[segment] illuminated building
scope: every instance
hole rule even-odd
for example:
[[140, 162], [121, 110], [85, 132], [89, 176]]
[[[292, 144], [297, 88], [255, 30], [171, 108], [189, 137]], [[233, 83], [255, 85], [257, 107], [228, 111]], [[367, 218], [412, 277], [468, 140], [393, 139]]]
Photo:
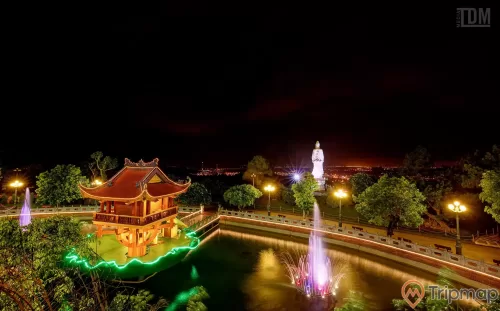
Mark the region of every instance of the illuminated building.
[[159, 236], [172, 237], [177, 236], [177, 225], [173, 222], [178, 212], [178, 207], [174, 201], [175, 197], [186, 191], [190, 185], [190, 180], [183, 184], [177, 183], [169, 179], [158, 166], [158, 158], [146, 163], [141, 160], [135, 163], [125, 158], [125, 167], [107, 181], [96, 187], [89, 188], [79, 184], [82, 197], [98, 200], [100, 204], [100, 211], [94, 214], [93, 222], [97, 227], [97, 236], [100, 237], [104, 234], [115, 234], [118, 241], [128, 248], [128, 257], [138, 257], [146, 255], [146, 245], [157, 243]]

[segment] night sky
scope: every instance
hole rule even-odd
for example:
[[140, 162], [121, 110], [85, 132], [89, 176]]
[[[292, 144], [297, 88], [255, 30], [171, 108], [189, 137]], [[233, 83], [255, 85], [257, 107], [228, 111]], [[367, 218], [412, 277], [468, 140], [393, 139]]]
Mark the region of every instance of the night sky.
[[[406, 7], [367, 7], [345, 8], [334, 6], [326, 8], [246, 7], [169, 5], [145, 11], [135, 8], [113, 8], [112, 13], [93, 16], [91, 8], [83, 9], [78, 17], [52, 18], [44, 15], [11, 25], [7, 40], [11, 62], [2, 103], [2, 144], [0, 148], [3, 165], [9, 167], [40, 163], [48, 166], [60, 163], [78, 163], [98, 149], [114, 157], [149, 160], [158, 156], [162, 164], [199, 166], [202, 160], [208, 166], [237, 166], [246, 163], [253, 155], [261, 154], [276, 164], [309, 164], [314, 141], [319, 140], [325, 152], [325, 165], [384, 165], [401, 163], [404, 155], [420, 144], [426, 146], [437, 161], [455, 160], [466, 153], [500, 144], [499, 50], [498, 46], [500, 13], [492, 7], [492, 28], [456, 28], [455, 10], [465, 3], [445, 6], [419, 4]], [[492, 6], [474, 1], [476, 8]]]

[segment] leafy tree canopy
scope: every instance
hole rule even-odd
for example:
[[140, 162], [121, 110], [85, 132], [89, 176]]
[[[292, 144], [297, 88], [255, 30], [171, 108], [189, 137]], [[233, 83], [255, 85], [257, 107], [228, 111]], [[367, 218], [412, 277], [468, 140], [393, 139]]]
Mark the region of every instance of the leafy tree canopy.
[[374, 224], [386, 226], [390, 229], [393, 224], [399, 222], [402, 226], [417, 227], [423, 223], [422, 215], [427, 209], [423, 203], [425, 199], [424, 195], [420, 192], [416, 186], [407, 179], [403, 177], [389, 177], [385, 175], [380, 178], [378, 182], [368, 188], [362, 193], [357, 198], [356, 210]]
[[481, 152], [477, 149], [472, 156], [468, 156], [461, 160], [461, 164], [463, 172], [462, 177], [462, 186], [465, 188], [478, 188], [480, 184], [483, 173], [488, 170], [500, 170], [500, 147], [493, 145], [491, 152], [486, 152], [481, 158]]
[[256, 199], [262, 196], [262, 192], [256, 188], [251, 185], [246, 184], [244, 185], [240, 185], [234, 186], [228, 189], [224, 194], [224, 200], [231, 205], [237, 206], [240, 211], [241, 208], [253, 205], [255, 200]]
[[295, 198], [295, 202], [298, 207], [303, 210], [303, 216], [305, 219], [305, 213], [312, 209], [316, 200], [314, 196], [314, 192], [318, 190], [319, 188], [318, 184], [314, 177], [310, 172], [306, 172], [302, 177], [300, 181], [292, 185], [292, 190]]
[[283, 186], [285, 185], [280, 184], [280, 197], [283, 202], [289, 205], [293, 205], [292, 206], [296, 205], [295, 200], [294, 194], [291, 188], [289, 187]]
[[345, 303], [341, 306], [343, 307], [335, 308], [336, 311], [363, 311], [369, 308], [369, 304], [363, 294], [363, 293], [350, 290], [347, 298], [345, 298]]
[[201, 184], [203, 184], [212, 196], [214, 201], [218, 199], [218, 198], [222, 198], [224, 193], [229, 187], [222, 181], [218, 178], [210, 177], [212, 178], [206, 178], [201, 181]]
[[365, 173], [357, 173], [352, 176], [349, 180], [350, 186], [351, 184], [352, 194], [353, 198], [354, 198], [363, 192], [369, 187], [375, 183], [375, 181], [373, 177]]
[[182, 204], [190, 206], [197, 205], [203, 205], [211, 203], [211, 195], [207, 189], [203, 184], [199, 183], [194, 183], [189, 187], [188, 191], [178, 196], [177, 201]]
[[255, 183], [255, 186], [261, 186], [264, 175], [271, 176], [273, 175], [271, 167], [267, 159], [259, 155], [256, 156], [254, 156], [252, 160], [247, 163], [247, 169], [243, 175], [243, 179], [247, 181], [252, 182], [253, 180], [252, 175], [255, 175], [254, 179]]
[[59, 165], [48, 171], [44, 172], [37, 176], [36, 184], [38, 188], [36, 189], [37, 197], [37, 202], [58, 206], [63, 203], [69, 203], [82, 198], [78, 185], [80, 183], [88, 184], [88, 180], [84, 177], [81, 174], [80, 168], [70, 164], [68, 165]]
[[485, 212], [492, 215], [496, 222], [500, 222], [500, 170], [489, 170], [484, 173], [482, 178], [480, 184], [482, 191], [479, 196], [482, 201], [489, 203], [485, 208]]
[[89, 167], [91, 170], [95, 179], [99, 175], [103, 182], [107, 180], [107, 176], [106, 172], [114, 169], [118, 167], [118, 160], [109, 156], [104, 156], [101, 150], [96, 152], [92, 153], [90, 157], [94, 161], [89, 163]]
[[405, 173], [411, 176], [419, 173], [419, 172], [432, 166], [431, 155], [425, 147], [421, 146], [417, 146], [416, 149], [406, 155], [404, 161], [403, 166]]
[[441, 214], [443, 211], [443, 201], [446, 196], [451, 193], [453, 189], [449, 180], [442, 179], [434, 183], [426, 183], [424, 188], [423, 193], [429, 206], [430, 207], [435, 210], [437, 214]]
[[[428, 311], [430, 310], [435, 311], [454, 310], [445, 298], [441, 296], [435, 297], [430, 293], [432, 289], [428, 286], [422, 289], [415, 285], [412, 289], [424, 290], [425, 292], [424, 298], [416, 306], [414, 310], [421, 311]], [[440, 275], [437, 280], [435, 286], [437, 286], [443, 290], [447, 288], [451, 289], [456, 287], [445, 277], [443, 275], [442, 277], [443, 271], [440, 271]], [[404, 299], [393, 299], [392, 303], [396, 311], [400, 311], [413, 310]], [[408, 297], [414, 301], [415, 301], [416, 297]], [[445, 274], [449, 274], [450, 272], [444, 271]]]
[[95, 263], [98, 259], [89, 244], [86, 236], [82, 235], [80, 224], [68, 217], [57, 216], [48, 218], [34, 218], [31, 223], [23, 230], [19, 225], [19, 221], [12, 219], [0, 219], [0, 273], [0, 305], [3, 310], [8, 311], [21, 310], [21, 306], [29, 310], [94, 310], [107, 311], [115, 299], [122, 300], [121, 305], [125, 308], [112, 310], [131, 310], [142, 311], [157, 310], [152, 308], [134, 308], [136, 302], [140, 302], [145, 293], [140, 293], [137, 297], [127, 292], [127, 288], [119, 285], [112, 285], [102, 282], [94, 269], [85, 274], [77, 268], [63, 263], [64, 257], [70, 250], [75, 249], [78, 255], [86, 258]]

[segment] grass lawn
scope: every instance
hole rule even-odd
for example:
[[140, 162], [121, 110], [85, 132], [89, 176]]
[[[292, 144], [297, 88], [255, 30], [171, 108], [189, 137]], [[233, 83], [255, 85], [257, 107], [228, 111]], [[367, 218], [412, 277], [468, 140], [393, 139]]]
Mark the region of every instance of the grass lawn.
[[[159, 271], [166, 269], [180, 262], [186, 256], [189, 251], [188, 247], [193, 240], [185, 237], [183, 233], [179, 238], [159, 238], [157, 245], [150, 245], [147, 255], [134, 259], [126, 256], [127, 248], [120, 244], [116, 239], [115, 235], [111, 234], [98, 239], [97, 248], [97, 252], [107, 264], [98, 266], [101, 273], [112, 279], [118, 278], [125, 279], [135, 279], [147, 276]], [[96, 241], [89, 243], [89, 247], [96, 248]], [[171, 252], [170, 251], [178, 247], [184, 247]], [[118, 266], [111, 262], [115, 262]]]
[[[97, 248], [97, 252], [104, 260], [109, 261], [115, 260], [117, 264], [122, 265], [132, 260], [133, 259], [126, 256], [127, 248], [119, 243], [114, 235], [104, 235], [103, 237], [98, 239]], [[181, 246], [188, 246], [191, 239], [186, 239], [183, 235], [178, 238], [158, 238], [158, 245], [150, 245], [148, 254], [139, 258], [143, 263], [155, 261], [159, 257], [164, 255], [173, 248]], [[90, 242], [89, 244], [92, 248], [96, 248], [96, 242]]]
[[[322, 196], [318, 196], [316, 199], [318, 203], [319, 208], [322, 213], [333, 216], [338, 216], [339, 212], [339, 207], [332, 207], [326, 204], [326, 197]], [[293, 211], [297, 214], [301, 213], [300, 209], [296, 206], [290, 205], [280, 200], [271, 198], [271, 209], [274, 211], [280, 207], [285, 211]], [[342, 204], [342, 216], [346, 219], [357, 219], [358, 217], [363, 218], [356, 210], [353, 204]], [[263, 196], [256, 201], [256, 209], [267, 209], [268, 200], [268, 196]]]

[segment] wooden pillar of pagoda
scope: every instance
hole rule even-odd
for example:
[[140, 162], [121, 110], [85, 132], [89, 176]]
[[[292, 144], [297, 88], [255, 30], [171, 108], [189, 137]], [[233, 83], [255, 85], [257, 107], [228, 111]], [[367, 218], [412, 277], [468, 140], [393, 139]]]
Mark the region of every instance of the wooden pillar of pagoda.
[[104, 213], [105, 209], [104, 211], [104, 206], [105, 202], [103, 201], [101, 201], [100, 204], [100, 212], [103, 213]]
[[117, 232], [117, 238], [120, 243], [128, 248], [127, 257], [140, 257], [146, 255], [146, 249], [147, 245], [157, 242], [158, 231], [158, 227], [154, 227], [149, 229], [132, 229], [125, 232], [121, 231]]

